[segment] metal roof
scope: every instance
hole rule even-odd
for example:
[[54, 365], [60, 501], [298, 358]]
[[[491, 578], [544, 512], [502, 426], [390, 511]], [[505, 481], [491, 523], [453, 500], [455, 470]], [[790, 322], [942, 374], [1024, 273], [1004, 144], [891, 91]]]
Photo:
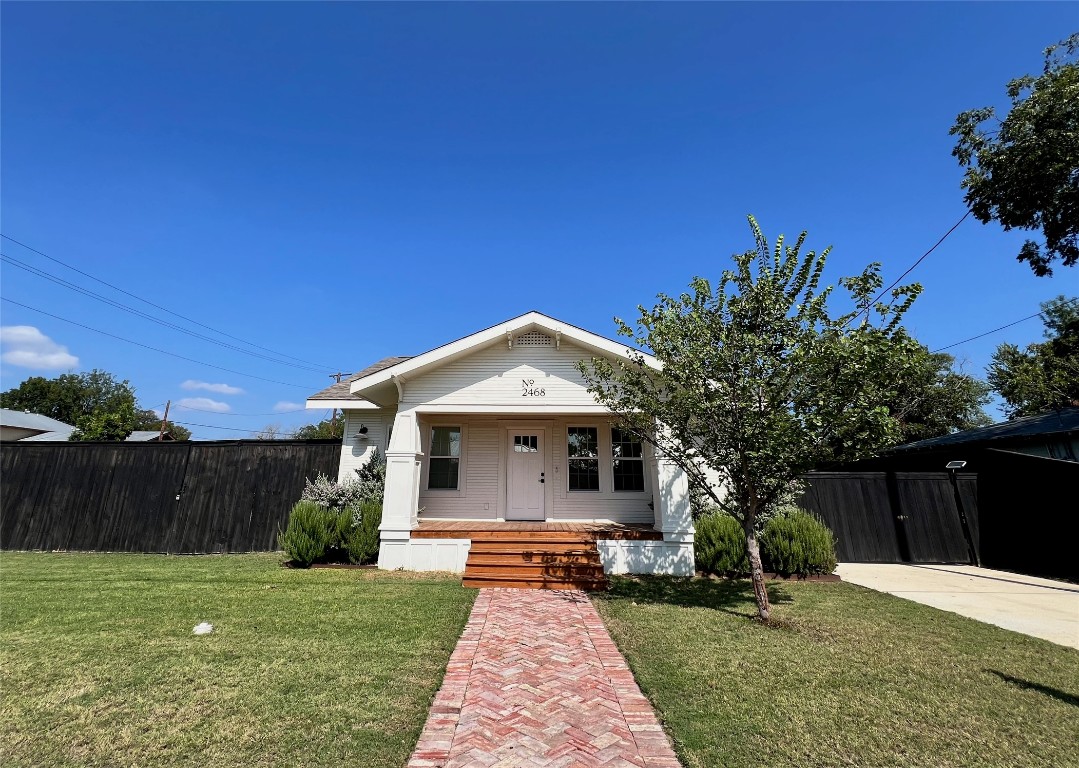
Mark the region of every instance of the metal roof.
[[40, 430], [45, 432], [71, 430], [72, 426], [56, 419], [39, 414], [9, 409], [0, 409], [0, 425], [19, 428]]
[[915, 450], [922, 450], [961, 444], [996, 441], [1029, 439], [1045, 435], [1059, 434], [1079, 431], [1079, 407], [1068, 407], [1049, 413], [1020, 418], [983, 427], [972, 429], [901, 445], [890, 449], [887, 453], [905, 452]]

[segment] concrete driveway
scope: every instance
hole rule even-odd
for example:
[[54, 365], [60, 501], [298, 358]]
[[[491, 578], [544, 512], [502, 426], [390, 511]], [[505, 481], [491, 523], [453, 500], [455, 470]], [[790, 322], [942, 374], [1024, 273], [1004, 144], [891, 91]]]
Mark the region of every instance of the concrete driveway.
[[948, 565], [914, 565], [843, 563], [838, 566], [837, 573], [845, 581], [952, 612], [984, 622], [1074, 648], [1079, 649], [1079, 585], [970, 566]]

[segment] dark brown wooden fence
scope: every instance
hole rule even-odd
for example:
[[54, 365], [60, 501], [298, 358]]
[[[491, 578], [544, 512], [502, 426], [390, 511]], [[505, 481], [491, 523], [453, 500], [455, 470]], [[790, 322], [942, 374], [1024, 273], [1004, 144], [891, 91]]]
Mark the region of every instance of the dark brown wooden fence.
[[196, 441], [171, 443], [6, 443], [0, 446], [0, 545], [3, 549], [185, 553], [275, 551], [278, 528], [286, 524], [289, 510], [302, 492], [306, 478], [314, 478], [319, 472], [336, 476], [341, 450], [339, 441]]
[[931, 563], [970, 563], [972, 559], [960, 515], [960, 504], [967, 520], [974, 547], [978, 550], [980, 533], [976, 474], [959, 473], [953, 481], [948, 472], [818, 472], [805, 475], [807, 486], [801, 505], [819, 515], [835, 534], [840, 562]]

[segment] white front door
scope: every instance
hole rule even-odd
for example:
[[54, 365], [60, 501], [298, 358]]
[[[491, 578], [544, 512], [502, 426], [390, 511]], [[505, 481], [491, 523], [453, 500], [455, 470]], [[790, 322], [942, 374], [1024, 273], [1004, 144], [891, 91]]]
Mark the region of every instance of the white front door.
[[541, 521], [545, 519], [545, 491], [543, 429], [539, 430], [516, 430], [509, 433], [508, 492], [507, 520], [537, 520]]

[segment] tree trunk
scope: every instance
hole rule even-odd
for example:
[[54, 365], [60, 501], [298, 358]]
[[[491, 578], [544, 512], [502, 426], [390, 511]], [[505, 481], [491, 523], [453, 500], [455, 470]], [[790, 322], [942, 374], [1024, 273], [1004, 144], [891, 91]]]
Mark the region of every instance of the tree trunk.
[[763, 575], [763, 568], [760, 556], [760, 552], [755, 529], [755, 515], [746, 515], [745, 527], [747, 551], [751, 573], [751, 578], [758, 609], [759, 618], [766, 623], [770, 617], [770, 605]]

